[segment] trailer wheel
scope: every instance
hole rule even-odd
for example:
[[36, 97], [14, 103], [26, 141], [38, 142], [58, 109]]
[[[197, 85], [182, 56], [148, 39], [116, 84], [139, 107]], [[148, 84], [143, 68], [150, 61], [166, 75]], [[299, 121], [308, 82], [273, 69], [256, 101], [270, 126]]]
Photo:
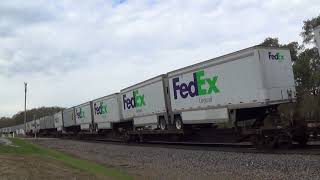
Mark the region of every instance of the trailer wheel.
[[175, 118], [174, 122], [175, 126], [176, 129], [181, 130], [183, 129], [183, 123], [181, 118], [180, 117], [176, 117], [178, 118]]
[[168, 129], [167, 128], [166, 120], [163, 118], [159, 118], [159, 128], [162, 130]]

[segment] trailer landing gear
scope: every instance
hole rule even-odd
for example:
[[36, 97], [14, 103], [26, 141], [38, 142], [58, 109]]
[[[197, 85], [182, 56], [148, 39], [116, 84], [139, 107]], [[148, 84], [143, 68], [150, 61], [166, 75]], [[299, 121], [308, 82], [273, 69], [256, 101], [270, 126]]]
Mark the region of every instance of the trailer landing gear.
[[183, 128], [183, 123], [181, 117], [176, 117], [174, 121], [175, 128], [178, 130], [182, 130]]

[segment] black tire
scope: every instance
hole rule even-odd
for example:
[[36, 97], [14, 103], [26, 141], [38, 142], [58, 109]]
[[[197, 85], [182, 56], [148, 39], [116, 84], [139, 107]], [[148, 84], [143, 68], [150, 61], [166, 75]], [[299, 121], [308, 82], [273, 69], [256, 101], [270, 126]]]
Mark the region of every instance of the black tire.
[[183, 130], [183, 123], [181, 117], [176, 117], [174, 121], [174, 125], [176, 129], [181, 130]]
[[158, 125], [161, 130], [166, 130], [167, 128], [167, 124], [165, 119], [164, 118], [160, 118], [159, 121]]

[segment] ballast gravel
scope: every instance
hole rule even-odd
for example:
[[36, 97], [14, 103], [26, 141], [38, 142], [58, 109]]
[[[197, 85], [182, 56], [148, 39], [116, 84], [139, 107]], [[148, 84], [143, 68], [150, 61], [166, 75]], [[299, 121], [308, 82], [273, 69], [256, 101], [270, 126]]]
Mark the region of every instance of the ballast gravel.
[[117, 144], [96, 143], [57, 139], [39, 139], [31, 141], [40, 145], [73, 154], [80, 157], [98, 162], [110, 167], [114, 167], [125, 170], [136, 179], [179, 179], [183, 180], [204, 179], [250, 179], [255, 180], [264, 179], [268, 180], [277, 179], [287, 179], [293, 180], [297, 179], [310, 180], [320, 180], [320, 155], [276, 154], [245, 153], [182, 149], [158, 147], [132, 146]]

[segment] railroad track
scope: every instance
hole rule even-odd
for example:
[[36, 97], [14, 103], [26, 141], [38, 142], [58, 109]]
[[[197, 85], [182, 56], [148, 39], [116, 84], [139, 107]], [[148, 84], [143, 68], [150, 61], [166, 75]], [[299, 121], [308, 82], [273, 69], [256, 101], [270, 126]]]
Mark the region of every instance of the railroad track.
[[93, 143], [100, 143], [116, 145], [136, 146], [141, 147], [148, 147], [171, 148], [175, 149], [194, 150], [218, 151], [226, 152], [249, 153], [253, 153], [276, 154], [299, 154], [316, 155], [320, 155], [320, 141], [313, 144], [309, 144], [305, 147], [302, 148], [297, 145], [299, 144], [293, 144], [291, 148], [287, 149], [258, 149], [254, 147], [251, 143], [206, 143], [184, 142], [177, 142], [155, 141], [151, 141], [140, 143], [136, 142], [126, 143], [120, 140], [116, 140], [100, 138], [62, 138], [67, 139], [73, 140], [82, 141]]

